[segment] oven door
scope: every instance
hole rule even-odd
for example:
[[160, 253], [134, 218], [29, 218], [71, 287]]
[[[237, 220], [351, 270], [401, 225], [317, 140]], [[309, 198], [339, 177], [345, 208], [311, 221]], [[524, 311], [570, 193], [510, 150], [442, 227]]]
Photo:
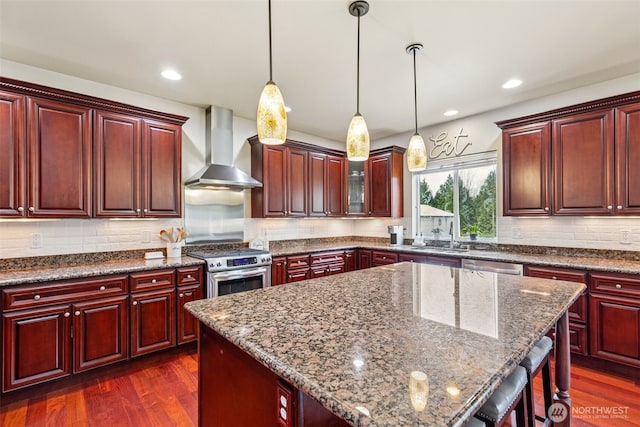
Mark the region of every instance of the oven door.
[[207, 297], [209, 298], [251, 290], [258, 289], [265, 287], [269, 287], [271, 283], [271, 266], [264, 266], [262, 267], [250, 268], [227, 271], [209, 273], [208, 278]]

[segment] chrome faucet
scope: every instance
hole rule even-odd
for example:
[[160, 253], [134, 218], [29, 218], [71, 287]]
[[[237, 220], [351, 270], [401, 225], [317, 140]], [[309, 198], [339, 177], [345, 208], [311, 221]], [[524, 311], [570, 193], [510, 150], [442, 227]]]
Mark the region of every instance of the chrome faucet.
[[450, 225], [449, 233], [450, 235], [450, 239], [449, 248], [452, 249], [454, 248], [454, 243], [453, 226], [453, 222], [451, 222]]

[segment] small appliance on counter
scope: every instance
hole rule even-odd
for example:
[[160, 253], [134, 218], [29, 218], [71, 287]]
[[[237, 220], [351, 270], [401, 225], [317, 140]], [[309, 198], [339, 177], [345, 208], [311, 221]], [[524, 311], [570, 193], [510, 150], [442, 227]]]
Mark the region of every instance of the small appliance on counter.
[[390, 245], [392, 246], [396, 246], [403, 245], [404, 242], [403, 231], [404, 230], [402, 225], [390, 225], [392, 226], [388, 226], [388, 231], [390, 235]]

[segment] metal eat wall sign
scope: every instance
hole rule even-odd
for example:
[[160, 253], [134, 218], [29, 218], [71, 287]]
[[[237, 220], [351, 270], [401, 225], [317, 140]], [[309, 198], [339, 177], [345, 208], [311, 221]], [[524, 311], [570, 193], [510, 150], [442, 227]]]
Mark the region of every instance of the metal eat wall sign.
[[463, 154], [464, 152], [472, 143], [463, 138], [468, 138], [469, 134], [464, 134], [463, 128], [460, 128], [459, 132], [450, 140], [447, 132], [442, 132], [436, 136], [430, 136], [429, 139], [434, 145], [429, 154], [429, 158], [434, 159], [445, 157], [457, 157]]

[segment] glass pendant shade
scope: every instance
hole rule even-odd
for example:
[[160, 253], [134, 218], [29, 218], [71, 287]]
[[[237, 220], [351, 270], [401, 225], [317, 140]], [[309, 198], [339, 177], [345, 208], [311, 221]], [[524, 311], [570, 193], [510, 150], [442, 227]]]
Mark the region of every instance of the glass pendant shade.
[[427, 151], [425, 143], [423, 139], [420, 134], [416, 133], [411, 137], [407, 151], [407, 165], [410, 172], [416, 172], [425, 170], [427, 165]]
[[363, 161], [368, 159], [369, 155], [370, 141], [367, 125], [363, 116], [356, 112], [351, 121], [348, 129], [346, 145], [347, 157], [349, 161]]
[[284, 144], [286, 139], [287, 131], [287, 115], [285, 109], [285, 104], [281, 93], [275, 82], [269, 81], [265, 86], [260, 97], [257, 112], [257, 132], [259, 141], [264, 144], [273, 145]]

